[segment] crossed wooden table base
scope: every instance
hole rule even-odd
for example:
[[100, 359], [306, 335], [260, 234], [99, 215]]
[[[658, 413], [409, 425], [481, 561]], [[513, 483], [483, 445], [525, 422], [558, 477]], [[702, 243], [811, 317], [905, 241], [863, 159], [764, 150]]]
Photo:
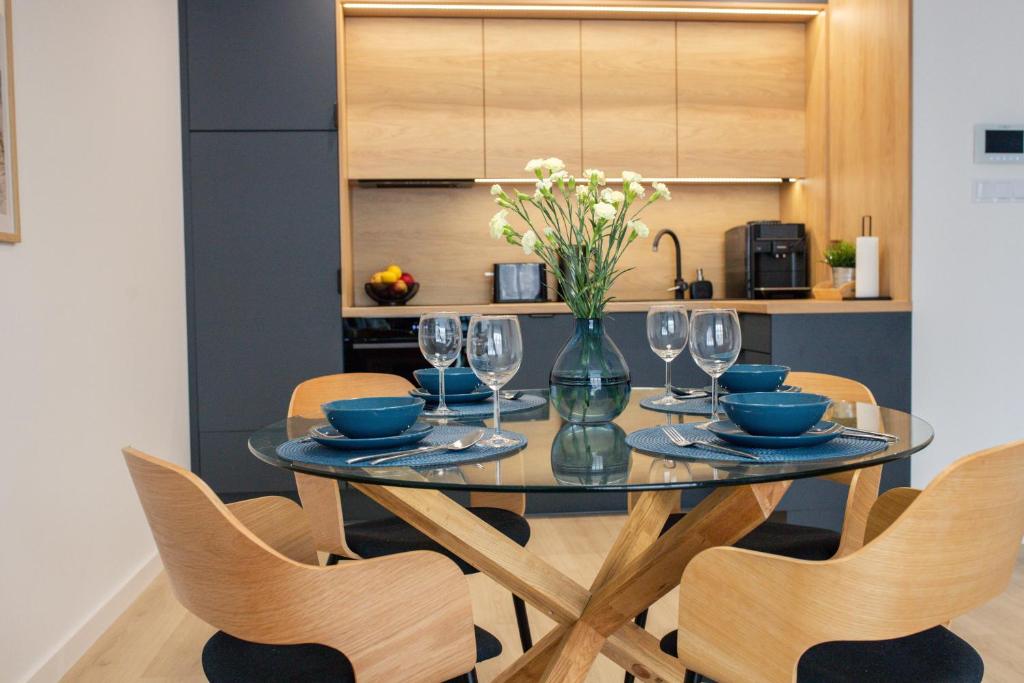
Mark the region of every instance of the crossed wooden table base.
[[792, 482], [787, 481], [717, 488], [663, 536], [659, 534], [679, 498], [680, 490], [644, 491], [588, 590], [459, 505], [440, 491], [353, 483], [355, 487], [556, 621], [557, 626], [497, 677], [496, 682], [583, 682], [597, 655], [603, 653], [639, 680], [683, 683], [684, 671], [679, 660], [660, 651], [658, 639], [632, 623], [632, 619], [678, 585], [685, 566], [699, 552], [712, 546], [732, 545], [769, 517]]

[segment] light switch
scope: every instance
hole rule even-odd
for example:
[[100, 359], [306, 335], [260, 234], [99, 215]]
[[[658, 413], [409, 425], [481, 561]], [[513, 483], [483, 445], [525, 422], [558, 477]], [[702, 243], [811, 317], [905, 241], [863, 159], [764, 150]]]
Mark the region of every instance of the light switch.
[[974, 202], [981, 203], [1024, 202], [1024, 180], [974, 180]]

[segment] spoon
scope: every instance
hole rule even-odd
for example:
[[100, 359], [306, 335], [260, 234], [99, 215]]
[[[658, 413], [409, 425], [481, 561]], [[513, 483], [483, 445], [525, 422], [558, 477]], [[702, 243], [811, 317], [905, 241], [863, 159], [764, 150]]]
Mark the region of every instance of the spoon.
[[519, 398], [523, 395], [523, 391], [504, 391], [500, 393], [500, 398], [507, 400], [515, 400]]
[[457, 440], [446, 444], [416, 448], [390, 454], [386, 456], [363, 456], [349, 460], [349, 464], [370, 460], [370, 465], [375, 465], [412, 455], [419, 455], [441, 451], [459, 451], [467, 449], [474, 445], [483, 437], [485, 430], [479, 429], [468, 433]]

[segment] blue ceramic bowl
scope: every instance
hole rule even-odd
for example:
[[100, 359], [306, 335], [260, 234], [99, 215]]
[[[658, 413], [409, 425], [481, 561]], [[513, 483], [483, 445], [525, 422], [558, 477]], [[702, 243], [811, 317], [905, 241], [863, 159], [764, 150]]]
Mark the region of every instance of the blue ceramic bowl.
[[422, 398], [407, 397], [379, 397], [338, 400], [323, 404], [321, 408], [332, 426], [344, 435], [351, 438], [377, 438], [397, 435], [412, 426], [423, 411], [425, 402]]
[[820, 421], [831, 401], [828, 397], [806, 393], [770, 392], [755, 392], [731, 394], [721, 397], [720, 401], [729, 418], [745, 432], [755, 435], [780, 436], [796, 436], [804, 433]]
[[[451, 367], [446, 369], [444, 374], [446, 394], [466, 394], [471, 392], [481, 383], [471, 368], [465, 367]], [[417, 381], [423, 389], [432, 394], [440, 394], [439, 371], [435, 368], [418, 369], [413, 373]]]
[[726, 389], [733, 393], [752, 392], [769, 392], [776, 391], [784, 382], [790, 370], [788, 366], [760, 364], [735, 364], [718, 379]]

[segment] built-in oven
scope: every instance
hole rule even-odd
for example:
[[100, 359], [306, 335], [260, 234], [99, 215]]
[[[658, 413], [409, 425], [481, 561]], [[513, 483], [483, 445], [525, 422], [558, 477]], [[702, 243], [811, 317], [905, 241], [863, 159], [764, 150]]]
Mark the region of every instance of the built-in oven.
[[[415, 383], [412, 371], [429, 366], [419, 350], [418, 337], [419, 321], [417, 317], [389, 317], [385, 318], [345, 318], [343, 322], [344, 344], [343, 364], [345, 372], [373, 372], [399, 375]], [[469, 316], [462, 316], [462, 323], [464, 336], [468, 327]], [[464, 353], [455, 365], [465, 365]]]

